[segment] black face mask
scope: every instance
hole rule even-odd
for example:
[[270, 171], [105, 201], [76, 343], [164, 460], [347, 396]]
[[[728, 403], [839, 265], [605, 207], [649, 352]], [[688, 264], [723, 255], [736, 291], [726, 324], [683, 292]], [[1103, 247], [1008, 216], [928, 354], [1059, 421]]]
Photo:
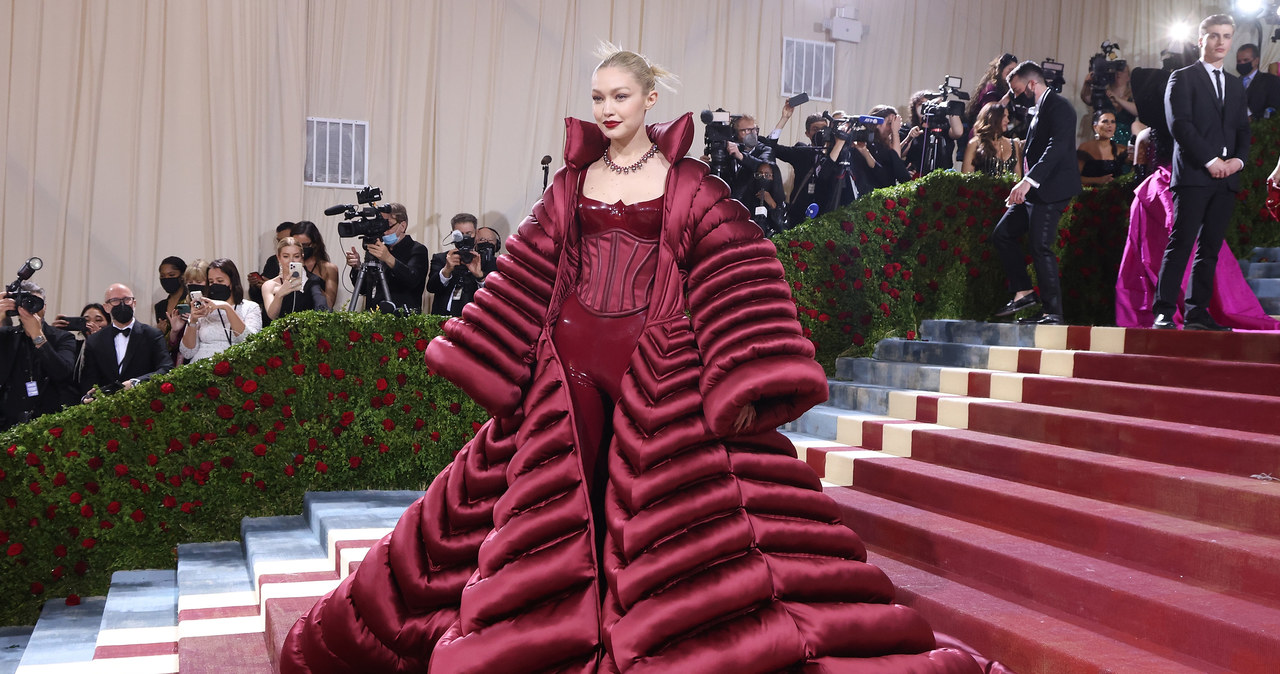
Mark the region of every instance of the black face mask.
[[230, 286], [225, 284], [212, 283], [207, 286], [205, 295], [211, 299], [217, 301], [227, 301], [231, 299], [232, 295], [232, 291]]
[[1253, 65], [1251, 61], [1237, 64], [1237, 70], [1239, 74], [1243, 77], [1248, 75], [1253, 72]]
[[192, 292], [196, 292], [205, 293], [205, 285], [201, 284], [189, 284], [187, 287], [188, 293]]
[[1015, 102], [1020, 106], [1030, 108], [1036, 105], [1036, 99], [1025, 89], [1023, 93], [1015, 97]]
[[160, 278], [160, 284], [163, 290], [168, 294], [172, 294], [178, 291], [182, 285], [182, 281], [181, 277]]
[[119, 304], [112, 307], [110, 311], [112, 319], [117, 323], [124, 325], [130, 323], [134, 317], [134, 308], [127, 304]]
[[755, 177], [757, 191], [771, 191], [773, 185], [773, 181], [771, 177], [759, 176]]
[[303, 246], [302, 249], [304, 259], [310, 259], [313, 257], [315, 250], [315, 246]]

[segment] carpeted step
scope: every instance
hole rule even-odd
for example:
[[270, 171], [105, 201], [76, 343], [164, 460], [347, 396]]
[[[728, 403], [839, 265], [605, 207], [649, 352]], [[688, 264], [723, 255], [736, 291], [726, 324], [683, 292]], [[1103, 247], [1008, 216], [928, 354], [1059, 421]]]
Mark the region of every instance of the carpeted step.
[[864, 541], [898, 556], [938, 568], [948, 574], [999, 587], [1030, 602], [1047, 605], [1086, 621], [1095, 622], [1238, 672], [1272, 672], [1280, 656], [1280, 610], [1212, 591], [1108, 561], [974, 524], [848, 488], [830, 488], [825, 491], [837, 501], [846, 524], [859, 533]]
[[1122, 562], [1218, 591], [1223, 591], [1280, 602], [1280, 539], [1249, 533], [1064, 493], [915, 460], [866, 460], [857, 462], [853, 475], [853, 488], [959, 518], [1016, 533], [1092, 555]]
[[32, 631], [21, 660], [16, 670], [16, 674], [48, 674], [83, 671], [90, 668], [106, 603], [106, 597], [82, 598], [77, 605], [69, 606], [61, 599], [53, 599], [46, 602]]
[[284, 642], [289, 632], [300, 617], [309, 610], [317, 601], [318, 597], [285, 597], [287, 598], [271, 599], [265, 603], [265, 642], [267, 646], [273, 671], [279, 671], [279, 655], [283, 648]]
[[1111, 672], [1158, 672], [1162, 674], [1220, 672], [1228, 671], [1152, 643], [1138, 640], [1098, 624], [1082, 624], [1079, 619], [1047, 607], [1032, 605], [1019, 597], [1007, 594], [994, 586], [974, 587], [943, 576], [937, 569], [925, 570], [894, 558], [876, 548], [870, 548], [869, 562], [883, 570], [893, 580], [897, 593], [895, 601], [912, 607], [923, 615], [935, 630], [960, 640], [1019, 674], [1099, 674]]
[[[1132, 354], [1116, 354], [1099, 352], [956, 344], [938, 344], [909, 340], [885, 339], [877, 345], [876, 358], [928, 365], [1038, 374], [1162, 386], [1280, 396], [1280, 365]], [[841, 361], [854, 359], [837, 359], [837, 371], [841, 371]]]
[[1280, 537], [1280, 484], [1272, 482], [1112, 455], [967, 430], [937, 427], [917, 427], [910, 432], [908, 453], [912, 458], [965, 471], [1043, 487], [1093, 499], [1151, 510], [1220, 526]]
[[180, 670], [182, 674], [225, 674], [231, 672], [239, 674], [275, 674], [267, 644], [262, 632], [182, 638], [179, 645]]
[[131, 674], [172, 674], [178, 671], [178, 591], [176, 570], [121, 571], [113, 573], [97, 638], [94, 656], [96, 672], [127, 672]]

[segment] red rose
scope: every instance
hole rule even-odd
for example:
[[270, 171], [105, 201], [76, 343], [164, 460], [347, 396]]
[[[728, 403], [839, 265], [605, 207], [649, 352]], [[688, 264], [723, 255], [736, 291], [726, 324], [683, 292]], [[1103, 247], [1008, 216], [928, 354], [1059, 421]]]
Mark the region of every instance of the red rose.
[[884, 209], [891, 211], [897, 208], [896, 202], [892, 199], [886, 199], [883, 203]]
[[87, 538], [81, 541], [82, 547], [86, 549], [92, 549], [96, 544], [96, 540], [92, 538]]
[[265, 444], [258, 444], [252, 450], [255, 455], [261, 457], [267, 453], [268, 449]]
[[76, 594], [70, 594], [65, 600], [65, 606], [78, 606], [81, 602], [80, 597]]
[[171, 382], [165, 382], [161, 384], [160, 389], [162, 393], [167, 395], [174, 393], [175, 387]]
[[108, 504], [107, 509], [107, 513], [114, 515], [119, 513], [121, 509], [121, 504], [117, 501], [113, 501]]
[[280, 367], [283, 365], [283, 361], [280, 357], [276, 356], [272, 356], [267, 360], [267, 364], [269, 368], [275, 369]]
[[852, 338], [853, 345], [861, 346], [864, 344], [865, 340], [862, 334], [858, 333], [855, 333]]
[[149, 466], [155, 466], [158, 461], [157, 455], [153, 454], [149, 454], [147, 458], [147, 462]]
[[78, 505], [83, 501], [83, 496], [78, 492], [74, 492], [68, 498], [69, 502], [73, 505]]
[[55, 475], [52, 481], [54, 486], [64, 486], [67, 482], [66, 473], [59, 471]]
[[192, 512], [194, 508], [193, 504], [190, 502], [184, 502], [180, 508], [181, 511], [188, 514]]
[[383, 420], [382, 425], [385, 431], [389, 432], [394, 430], [396, 426], [394, 421], [388, 418]]
[[353, 423], [354, 419], [354, 413], [351, 411], [345, 411], [341, 416], [339, 422], [342, 426], [347, 427]]
[[214, 365], [213, 371], [216, 376], [226, 376], [230, 374], [232, 367], [228, 361], [223, 360]]
[[317, 348], [321, 353], [326, 354], [332, 349], [331, 344], [325, 339], [321, 338], [317, 343]]
[[813, 250], [814, 246], [813, 241], [803, 241], [799, 244], [801, 248], [807, 251]]
[[348, 336], [350, 342], [354, 343], [360, 341], [362, 334], [357, 331], [353, 330], [349, 332]]
[[305, 374], [306, 366], [302, 363], [297, 363], [292, 368], [293, 373], [298, 376]]
[[338, 368], [333, 370], [333, 375], [336, 380], [341, 380], [345, 378], [345, 369]]
[[177, 506], [177, 501], [175, 497], [171, 495], [167, 495], [163, 498], [162, 503], [163, 507], [168, 508], [172, 508]]
[[118, 452], [119, 448], [119, 444], [118, 440], [112, 439], [107, 442], [106, 448], [109, 453], [114, 453]]
[[81, 432], [82, 437], [87, 436], [93, 434], [95, 431], [94, 425], [90, 424], [83, 428]]
[[358, 456], [348, 457], [348, 461], [350, 468], [354, 469], [359, 467], [362, 461], [361, 457]]
[[398, 358], [403, 359], [407, 358], [410, 354], [410, 350], [406, 347], [400, 347], [397, 352]]
[[63, 433], [63, 429], [60, 427], [56, 427], [48, 429], [48, 433], [55, 438], [60, 438]]
[[8, 547], [7, 551], [8, 557], [14, 557], [19, 555], [24, 551], [24, 546], [20, 543], [13, 543]]
[[427, 340], [423, 339], [418, 339], [415, 343], [415, 347], [418, 351], [423, 352], [427, 349]]
[[389, 450], [389, 446], [384, 443], [380, 443], [378, 446], [379, 453], [387, 453]]
[[865, 214], [866, 219], [869, 221], [875, 221], [877, 218], [877, 214], [871, 211], [867, 211]]
[[407, 376], [402, 373], [396, 376], [396, 381], [399, 386], [404, 386], [407, 381]]
[[317, 472], [323, 474], [328, 472], [328, 465], [321, 461], [316, 461], [315, 468]]
[[432, 431], [430, 435], [431, 440], [435, 442], [439, 442], [441, 437], [439, 433], [439, 432]]
[[253, 371], [256, 376], [262, 376], [266, 375], [267, 371], [265, 366], [261, 365], [254, 367]]
[[460, 413], [461, 408], [460, 403], [454, 402], [449, 405], [449, 412], [456, 415]]
[[247, 394], [251, 394], [255, 392], [258, 388], [258, 383], [254, 380], [246, 380], [241, 387], [242, 391]]
[[141, 509], [136, 509], [130, 516], [133, 521], [140, 523], [145, 520], [146, 516]]
[[913, 330], [909, 330], [906, 334], [906, 338], [909, 340], [914, 340], [916, 337], [916, 332]]
[[323, 362], [318, 365], [317, 369], [320, 375], [327, 378], [331, 375], [331, 368], [329, 364]]
[[227, 404], [218, 405], [216, 412], [219, 417], [225, 420], [233, 418], [235, 413], [234, 408]]
[[82, 506], [80, 510], [81, 517], [89, 518], [94, 515], [94, 511], [91, 505], [85, 504], [87, 505]]
[[26, 461], [27, 465], [32, 466], [36, 466], [40, 465], [40, 461], [38, 455], [33, 452], [29, 452], [26, 456]]
[[252, 400], [246, 400], [242, 405], [242, 409], [247, 412], [253, 412], [256, 408], [256, 403]]
[[287, 465], [283, 471], [287, 476], [291, 477], [295, 475], [295, 470], [293, 465]]
[[38, 595], [44, 593], [44, 587], [42, 583], [38, 582], [32, 582], [29, 587], [30, 593], [34, 595]]
[[274, 397], [268, 393], [264, 393], [259, 399], [258, 404], [262, 407], [271, 407], [274, 403]]

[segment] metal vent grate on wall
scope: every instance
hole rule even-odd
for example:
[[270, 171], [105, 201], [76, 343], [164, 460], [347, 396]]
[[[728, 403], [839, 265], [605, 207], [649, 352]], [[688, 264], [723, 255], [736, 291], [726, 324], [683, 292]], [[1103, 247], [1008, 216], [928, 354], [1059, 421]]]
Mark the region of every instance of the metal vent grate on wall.
[[833, 94], [835, 43], [804, 40], [784, 37], [782, 68], [782, 96], [789, 97], [801, 93], [807, 93], [812, 100], [831, 101]]
[[311, 186], [336, 187], [362, 187], [367, 183], [368, 137], [368, 123], [363, 121], [318, 118], [308, 117], [306, 121], [306, 133], [307, 153], [304, 171], [304, 184]]

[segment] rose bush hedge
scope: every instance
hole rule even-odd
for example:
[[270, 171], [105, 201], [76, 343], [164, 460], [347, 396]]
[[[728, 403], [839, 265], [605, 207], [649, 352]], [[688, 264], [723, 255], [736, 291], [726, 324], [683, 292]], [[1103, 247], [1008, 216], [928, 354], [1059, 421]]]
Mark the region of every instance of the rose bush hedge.
[[6, 497], [0, 512], [0, 597], [0, 624], [30, 624], [44, 600], [103, 594], [114, 570], [173, 567], [178, 543], [237, 539], [242, 517], [299, 513], [307, 490], [423, 489], [487, 416], [456, 387], [428, 373], [422, 360], [427, 341], [439, 333], [439, 318], [340, 313], [290, 315], [218, 357], [178, 368], [168, 375], [86, 405], [76, 406], [9, 430], [0, 439], [7, 452], [0, 459], [0, 489]]

